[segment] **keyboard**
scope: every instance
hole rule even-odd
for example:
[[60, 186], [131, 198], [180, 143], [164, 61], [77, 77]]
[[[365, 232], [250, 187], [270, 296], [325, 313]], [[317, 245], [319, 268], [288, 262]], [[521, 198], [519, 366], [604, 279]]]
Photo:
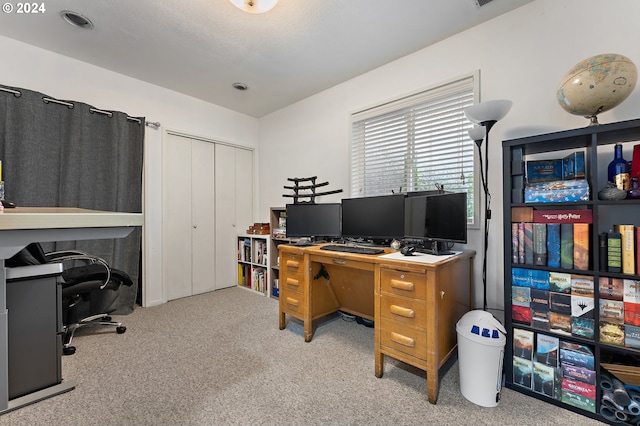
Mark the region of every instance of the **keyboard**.
[[326, 245], [319, 248], [322, 250], [351, 253], [373, 255], [385, 253], [383, 249], [356, 246], [344, 245]]

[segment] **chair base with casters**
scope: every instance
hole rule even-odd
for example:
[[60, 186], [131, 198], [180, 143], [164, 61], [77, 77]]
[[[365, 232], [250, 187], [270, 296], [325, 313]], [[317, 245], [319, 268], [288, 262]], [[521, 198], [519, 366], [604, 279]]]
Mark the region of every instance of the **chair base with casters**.
[[62, 274], [62, 297], [64, 330], [63, 345], [63, 355], [73, 355], [77, 349], [71, 344], [76, 332], [79, 328], [107, 326], [114, 327], [118, 334], [126, 333], [126, 327], [120, 322], [111, 320], [110, 314], [116, 310], [118, 298], [118, 290], [122, 284], [129, 286], [133, 284], [129, 276], [122, 271], [111, 268], [109, 280], [106, 284], [99, 280], [86, 281], [87, 277], [98, 278], [103, 273], [102, 266], [98, 264], [89, 264], [65, 270]]
[[63, 355], [73, 355], [76, 351], [76, 347], [71, 345], [76, 330], [83, 327], [111, 326], [115, 327], [117, 333], [122, 334], [126, 332], [126, 327], [121, 322], [113, 321], [111, 317], [107, 314], [98, 314], [83, 319], [76, 323], [64, 326]]

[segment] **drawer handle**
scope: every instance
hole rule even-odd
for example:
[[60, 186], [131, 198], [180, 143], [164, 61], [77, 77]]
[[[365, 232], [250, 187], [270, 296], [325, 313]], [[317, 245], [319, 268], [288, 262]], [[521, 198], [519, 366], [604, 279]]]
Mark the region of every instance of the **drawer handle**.
[[393, 332], [391, 334], [391, 340], [395, 342], [402, 345], [409, 347], [415, 347], [415, 340], [412, 338]]
[[287, 267], [298, 268], [299, 266], [299, 262], [295, 260], [287, 260], [286, 263]]
[[390, 308], [391, 313], [394, 314], [405, 317], [409, 318], [413, 318], [415, 317], [415, 313], [413, 309], [411, 309], [395, 305], [391, 305]]
[[290, 305], [294, 306], [298, 306], [299, 304], [299, 300], [291, 298], [292, 297], [287, 297], [287, 303]]
[[347, 261], [339, 259], [332, 259], [332, 263], [339, 265], [346, 265], [347, 263]]
[[400, 290], [409, 291], [413, 291], [415, 287], [413, 282], [403, 281], [395, 279], [392, 279], [390, 284], [392, 288], [395, 288]]
[[288, 277], [286, 281], [287, 285], [292, 286], [299, 286], [299, 281], [297, 279], [291, 278]]

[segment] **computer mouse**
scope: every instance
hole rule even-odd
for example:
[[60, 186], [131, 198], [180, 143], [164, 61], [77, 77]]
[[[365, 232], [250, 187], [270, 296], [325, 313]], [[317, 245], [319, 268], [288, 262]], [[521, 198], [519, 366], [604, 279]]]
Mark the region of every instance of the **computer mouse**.
[[405, 256], [410, 256], [414, 255], [415, 249], [415, 247], [411, 246], [404, 246], [406, 247], [402, 247], [400, 251]]

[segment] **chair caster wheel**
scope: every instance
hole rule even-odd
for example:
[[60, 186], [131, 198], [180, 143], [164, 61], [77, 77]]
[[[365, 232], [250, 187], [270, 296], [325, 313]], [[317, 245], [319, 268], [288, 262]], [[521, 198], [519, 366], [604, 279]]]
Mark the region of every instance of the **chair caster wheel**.
[[115, 328], [117, 329], [116, 330], [118, 334], [122, 334], [125, 333], [126, 329], [126, 327], [124, 326], [119, 326]]
[[76, 350], [76, 347], [73, 346], [63, 347], [63, 354], [66, 355], [71, 355], [75, 354]]

